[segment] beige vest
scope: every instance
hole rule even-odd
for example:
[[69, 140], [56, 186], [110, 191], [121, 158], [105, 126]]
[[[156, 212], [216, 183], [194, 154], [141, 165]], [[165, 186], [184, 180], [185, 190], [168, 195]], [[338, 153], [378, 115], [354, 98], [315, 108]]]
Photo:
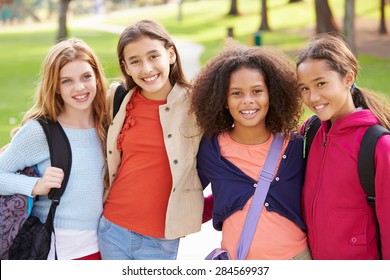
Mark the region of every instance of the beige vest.
[[[159, 110], [160, 120], [163, 132], [164, 140], [169, 160], [173, 183], [166, 213], [165, 232], [165, 238], [170, 239], [179, 238], [191, 233], [197, 232], [201, 229], [203, 208], [203, 190], [196, 169], [196, 156], [202, 135], [200, 129], [196, 124], [196, 119], [195, 115], [189, 113], [190, 99], [189, 93], [185, 88], [175, 85], [168, 96], [166, 104], [160, 106]], [[109, 128], [107, 138], [107, 151], [109, 178], [110, 185], [104, 196], [105, 201], [111, 188], [113, 181], [121, 163], [121, 153], [116, 149], [117, 138], [121, 130], [125, 120], [126, 112], [126, 106], [135, 90], [131, 89], [123, 101], [118, 112], [112, 122]], [[118, 84], [116, 83], [111, 85], [108, 94], [108, 101], [111, 117], [113, 113], [113, 97]], [[158, 184], [158, 178], [156, 178], [156, 184]]]

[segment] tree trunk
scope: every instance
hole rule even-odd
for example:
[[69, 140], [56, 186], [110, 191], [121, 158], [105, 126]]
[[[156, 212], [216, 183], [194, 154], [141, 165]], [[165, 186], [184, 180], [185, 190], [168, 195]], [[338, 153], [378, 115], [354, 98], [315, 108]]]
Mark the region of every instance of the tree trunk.
[[67, 24], [67, 11], [71, 0], [60, 0], [59, 5], [59, 11], [58, 20], [59, 26], [57, 36], [57, 41], [60, 41], [67, 38], [68, 37]]
[[379, 34], [387, 34], [386, 24], [385, 17], [385, 4], [386, 6], [385, 0], [379, 0], [381, 1], [380, 10], [380, 21]]
[[334, 31], [335, 32], [340, 32], [339, 28], [336, 23], [333, 17], [333, 15], [327, 0], [315, 0], [316, 20], [316, 32], [319, 33], [325, 33]]
[[229, 13], [228, 11], [228, 16], [239, 16], [238, 5], [237, 0], [231, 0], [231, 7]]
[[267, 1], [265, 0], [261, 0], [261, 23], [259, 29], [261, 31], [270, 31], [270, 28], [268, 24], [267, 9]]
[[346, 41], [354, 54], [356, 55], [355, 34], [354, 22], [355, 18], [355, 0], [345, 0], [345, 12], [343, 30], [344, 28], [344, 33]]
[[177, 2], [178, 8], [177, 21], [180, 22], [182, 21], [183, 14], [182, 9], [183, 0], [178, 0]]

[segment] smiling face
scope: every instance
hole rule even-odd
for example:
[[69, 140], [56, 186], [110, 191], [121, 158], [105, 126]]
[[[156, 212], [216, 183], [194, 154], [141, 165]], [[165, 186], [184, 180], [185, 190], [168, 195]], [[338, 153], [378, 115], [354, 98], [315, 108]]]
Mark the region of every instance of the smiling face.
[[268, 112], [269, 104], [269, 92], [263, 75], [258, 70], [245, 68], [241, 68], [231, 73], [227, 95], [227, 107], [234, 120], [234, 129], [235, 133], [248, 131], [255, 129], [257, 132], [266, 130], [266, 121], [265, 119]]
[[59, 76], [59, 90], [61, 97], [64, 102], [64, 110], [68, 112], [85, 111], [92, 111], [92, 103], [96, 95], [96, 89], [97, 91], [96, 82], [96, 77], [94, 72], [91, 66], [88, 62], [80, 60], [76, 60], [66, 64], [60, 71]]
[[142, 95], [149, 99], [158, 100], [165, 100], [172, 87], [169, 79], [170, 69], [170, 65], [174, 63], [176, 59], [176, 55], [172, 47], [168, 49], [165, 48], [162, 41], [143, 36], [135, 41], [127, 44], [124, 50], [124, 63], [127, 74], [132, 77], [135, 83], [142, 88]]
[[299, 90], [304, 103], [323, 121], [329, 120], [333, 123], [339, 118], [349, 114], [355, 109], [350, 91], [350, 89], [353, 83], [353, 75], [350, 71], [343, 77], [338, 73], [332, 70], [331, 70], [325, 59], [308, 59], [298, 65], [297, 72], [299, 83]]

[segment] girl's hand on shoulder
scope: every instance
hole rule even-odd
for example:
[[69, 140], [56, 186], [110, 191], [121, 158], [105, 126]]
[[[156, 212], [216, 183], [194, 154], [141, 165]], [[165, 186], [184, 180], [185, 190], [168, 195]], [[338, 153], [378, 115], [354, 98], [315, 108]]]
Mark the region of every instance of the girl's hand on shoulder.
[[62, 181], [64, 178], [64, 173], [62, 169], [61, 168], [53, 167], [48, 167], [45, 172], [41, 179], [38, 180], [34, 187], [32, 191], [32, 195], [44, 195], [48, 194], [52, 187], [53, 188], [60, 188], [61, 186]]

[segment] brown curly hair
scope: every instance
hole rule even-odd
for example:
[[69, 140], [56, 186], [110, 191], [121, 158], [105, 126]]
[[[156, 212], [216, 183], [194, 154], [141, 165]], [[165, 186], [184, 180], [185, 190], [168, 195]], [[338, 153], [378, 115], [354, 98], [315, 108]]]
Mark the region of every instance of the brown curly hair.
[[268, 129], [273, 133], [282, 133], [286, 135], [297, 128], [303, 109], [301, 99], [297, 91], [297, 79], [293, 62], [284, 54], [274, 49], [262, 47], [248, 47], [241, 45], [237, 45], [229, 47], [213, 58], [201, 69], [194, 82], [191, 109], [196, 115], [198, 124], [203, 130], [205, 136], [210, 136], [223, 131], [228, 131], [232, 129], [234, 121], [229, 111], [226, 107], [227, 101], [226, 93], [228, 92], [229, 80], [232, 73], [242, 68], [254, 69], [259, 71], [264, 76], [269, 92], [269, 110], [266, 116], [266, 124]]

